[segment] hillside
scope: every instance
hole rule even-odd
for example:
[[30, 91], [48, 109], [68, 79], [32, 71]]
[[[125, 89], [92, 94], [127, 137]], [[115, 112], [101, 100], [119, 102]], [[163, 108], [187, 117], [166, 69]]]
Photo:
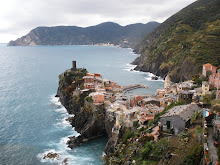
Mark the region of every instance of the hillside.
[[220, 0], [198, 0], [180, 11], [166, 20], [166, 21], [161, 24], [152, 32], [144, 37], [144, 38], [135, 48], [135, 52], [142, 55], [136, 59], [132, 64], [138, 65], [135, 70], [147, 71], [163, 77], [169, 73], [170, 73], [172, 81], [177, 82], [186, 79], [191, 78], [191, 74], [196, 74], [201, 72], [201, 67], [203, 64], [208, 62], [216, 66], [220, 65]]
[[142, 39], [145, 34], [150, 32], [156, 28], [160, 24], [156, 22], [150, 22], [146, 24], [136, 23], [138, 24], [133, 24], [125, 26], [121, 26], [118, 24], [111, 22], [107, 22], [97, 25], [84, 28], [80, 27], [72, 26], [67, 26], [45, 27], [38, 27], [32, 30], [26, 35], [14, 41], [9, 42], [8, 46], [24, 46], [47, 45], [83, 45], [106, 44], [108, 43], [125, 47], [133, 47]]

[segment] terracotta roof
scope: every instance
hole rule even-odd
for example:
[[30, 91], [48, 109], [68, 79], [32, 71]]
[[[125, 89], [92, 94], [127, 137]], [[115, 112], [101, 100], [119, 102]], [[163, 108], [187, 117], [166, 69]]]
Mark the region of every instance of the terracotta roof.
[[209, 63], [207, 63], [202, 66], [206, 69], [209, 68], [213, 67], [212, 68], [212, 69], [215, 68], [217, 68]]

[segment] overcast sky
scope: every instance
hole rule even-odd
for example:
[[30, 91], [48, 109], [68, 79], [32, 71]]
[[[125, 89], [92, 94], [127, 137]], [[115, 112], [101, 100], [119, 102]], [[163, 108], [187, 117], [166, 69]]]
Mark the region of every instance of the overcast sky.
[[94, 25], [104, 22], [110, 21], [118, 23], [121, 25], [126, 25], [134, 23], [146, 23], [150, 21], [155, 21], [162, 22], [172, 15], [196, 0], [1, 0], [0, 11], [0, 43], [5, 43], [27, 34], [31, 30], [36, 27], [41, 26], [73, 25], [80, 26], [84, 27]]

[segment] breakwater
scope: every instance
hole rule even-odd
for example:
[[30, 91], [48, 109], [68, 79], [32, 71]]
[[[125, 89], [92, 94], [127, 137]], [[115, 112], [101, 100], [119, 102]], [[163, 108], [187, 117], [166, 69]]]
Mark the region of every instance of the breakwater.
[[124, 86], [122, 87], [123, 93], [125, 93], [131, 90], [139, 88], [148, 88], [148, 86], [147, 85], [139, 84], [132, 84], [130, 85]]

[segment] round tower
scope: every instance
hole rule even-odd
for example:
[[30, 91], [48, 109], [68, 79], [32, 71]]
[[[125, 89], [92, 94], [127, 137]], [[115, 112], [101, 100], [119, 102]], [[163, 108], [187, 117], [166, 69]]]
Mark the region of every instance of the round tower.
[[171, 80], [169, 75], [167, 75], [165, 79], [165, 81], [164, 88], [167, 89], [171, 87]]

